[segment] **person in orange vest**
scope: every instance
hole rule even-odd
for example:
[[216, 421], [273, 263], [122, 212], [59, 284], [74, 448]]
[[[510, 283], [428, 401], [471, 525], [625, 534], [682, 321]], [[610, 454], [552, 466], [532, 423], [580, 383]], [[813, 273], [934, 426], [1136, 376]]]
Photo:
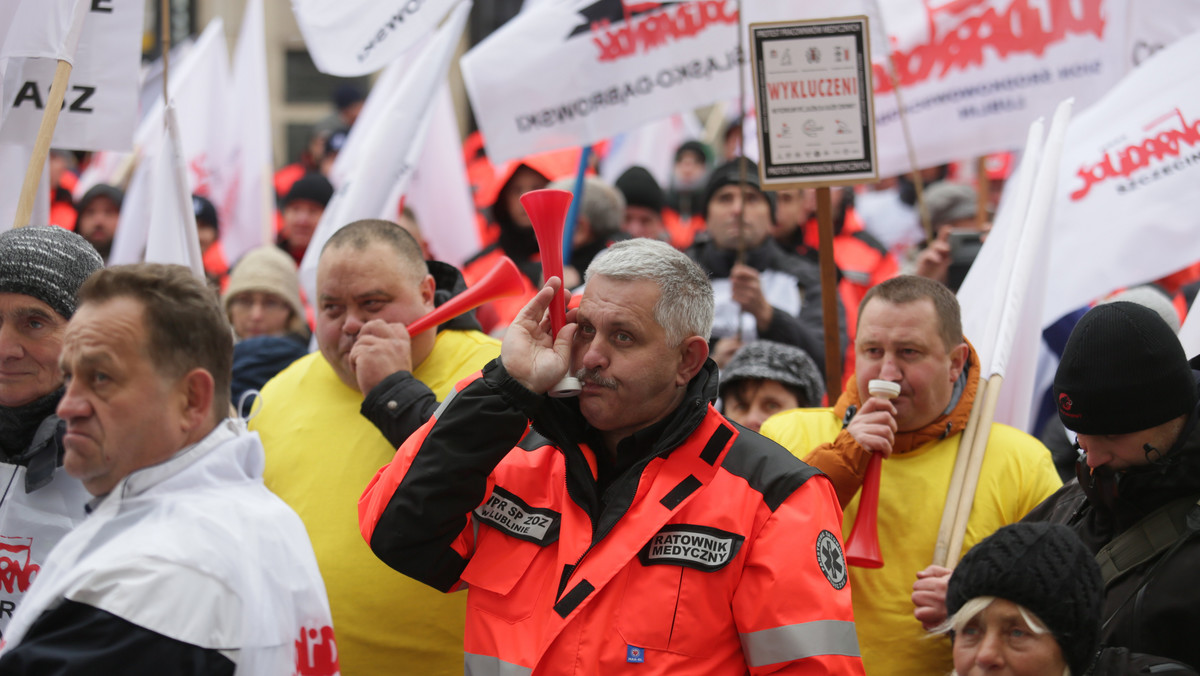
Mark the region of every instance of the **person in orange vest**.
[[[547, 310], [562, 282], [554, 277], [524, 309], [505, 335], [500, 357], [457, 386], [457, 391], [374, 478], [359, 501], [360, 529], [375, 554], [388, 565], [443, 592], [466, 588], [465, 671], [473, 675], [511, 674], [862, 674], [834, 490], [826, 477], [714, 409], [718, 370], [707, 354], [714, 307], [711, 283], [701, 268], [667, 243], [642, 238], [618, 242], [589, 266], [583, 300], [556, 338], [548, 334]], [[555, 399], [546, 394], [570, 372], [584, 382], [578, 399]]]
[[687, 248], [696, 237], [705, 233], [704, 195], [709, 171], [710, 153], [707, 147], [699, 141], [692, 140], [682, 143], [675, 151], [672, 177], [665, 196], [664, 220], [678, 224], [678, 228], [689, 232], [690, 236], [680, 237], [688, 241], [680, 248]]
[[192, 201], [203, 266], [207, 280], [218, 292], [222, 292], [228, 281], [229, 265], [220, 238], [219, 219], [215, 205], [203, 195], [193, 194]]
[[72, 198], [72, 194], [78, 182], [76, 159], [71, 151], [52, 149], [49, 155], [49, 169], [51, 185], [49, 224], [73, 231], [75, 227], [77, 212]]

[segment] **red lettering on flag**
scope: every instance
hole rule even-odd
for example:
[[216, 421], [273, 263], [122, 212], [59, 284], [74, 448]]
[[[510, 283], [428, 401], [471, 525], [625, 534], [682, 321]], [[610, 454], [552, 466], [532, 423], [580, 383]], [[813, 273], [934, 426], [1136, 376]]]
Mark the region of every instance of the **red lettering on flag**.
[[1194, 146], [1200, 143], [1200, 120], [1189, 122], [1177, 107], [1173, 116], [1169, 115], [1151, 124], [1148, 129], [1165, 119], [1177, 116], [1180, 123], [1180, 129], [1169, 129], [1147, 137], [1140, 142], [1130, 144], [1118, 151], [1114, 163], [1114, 157], [1106, 150], [1101, 161], [1080, 167], [1075, 173], [1084, 183], [1070, 194], [1071, 201], [1078, 201], [1084, 198], [1094, 186], [1113, 178], [1127, 178], [1135, 172], [1148, 166], [1151, 161], [1160, 161], [1168, 157], [1178, 157], [1183, 149], [1183, 145]]
[[[989, 48], [1003, 58], [1011, 54], [1030, 54], [1041, 56], [1049, 46], [1064, 40], [1070, 35], [1092, 34], [1102, 39], [1105, 29], [1104, 0], [1048, 0], [1032, 6], [1030, 0], [1013, 0], [1003, 12], [987, 5], [986, 0], [954, 0], [932, 7], [932, 0], [925, 0], [928, 25], [928, 42], [917, 45], [908, 50], [894, 49], [892, 55], [899, 84], [903, 86], [923, 82], [932, 77], [942, 79], [950, 70], [982, 65], [984, 49]], [[886, 67], [878, 63], [873, 66], [876, 93], [886, 93], [893, 89]]]
[[736, 25], [738, 20], [736, 5], [726, 0], [698, 0], [646, 16], [632, 18], [637, 10], [643, 10], [652, 3], [632, 3], [623, 7], [625, 17], [616, 28], [606, 19], [592, 24], [593, 42], [599, 50], [599, 58], [601, 62], [617, 60], [660, 47], [672, 41], [696, 36], [711, 25], [722, 24]]

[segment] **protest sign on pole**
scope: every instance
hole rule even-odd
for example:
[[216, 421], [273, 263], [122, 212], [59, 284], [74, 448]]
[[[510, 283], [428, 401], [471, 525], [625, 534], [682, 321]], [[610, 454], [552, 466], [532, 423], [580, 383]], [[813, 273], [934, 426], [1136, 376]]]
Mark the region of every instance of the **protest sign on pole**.
[[292, 0], [293, 11], [310, 54], [318, 69], [327, 74], [346, 77], [364, 75], [383, 68], [414, 45], [424, 36], [435, 28], [459, 0], [402, 0], [395, 2], [380, 2], [376, 0]]
[[751, 57], [760, 150], [759, 175], [765, 189], [814, 185], [826, 186], [870, 182], [878, 179], [875, 142], [868, 17], [860, 16], [835, 19], [750, 24]]
[[878, 179], [874, 132], [872, 76], [868, 16], [749, 24], [751, 61], [755, 97], [756, 141], [761, 159], [758, 168], [760, 183], [766, 190], [816, 186], [825, 342], [826, 381], [831, 402], [841, 393], [841, 348], [838, 334], [836, 269], [832, 250], [833, 230], [830, 186], [868, 182]]

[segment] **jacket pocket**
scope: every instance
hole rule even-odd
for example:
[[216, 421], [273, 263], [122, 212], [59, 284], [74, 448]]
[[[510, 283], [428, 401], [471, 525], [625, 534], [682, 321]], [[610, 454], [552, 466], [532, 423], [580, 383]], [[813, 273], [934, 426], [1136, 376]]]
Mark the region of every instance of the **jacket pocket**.
[[709, 657], [723, 651], [722, 645], [729, 641], [738, 642], [732, 616], [732, 570], [722, 570], [709, 572], [676, 565], [643, 565], [635, 560], [625, 569], [621, 601], [615, 619], [617, 631], [627, 644], [647, 649], [663, 650], [693, 657]]
[[460, 577], [468, 586], [468, 608], [478, 610], [511, 623], [526, 619], [533, 613], [544, 586], [535, 575], [530, 575], [534, 560], [544, 547], [509, 536], [489, 526], [481, 524], [475, 552]]

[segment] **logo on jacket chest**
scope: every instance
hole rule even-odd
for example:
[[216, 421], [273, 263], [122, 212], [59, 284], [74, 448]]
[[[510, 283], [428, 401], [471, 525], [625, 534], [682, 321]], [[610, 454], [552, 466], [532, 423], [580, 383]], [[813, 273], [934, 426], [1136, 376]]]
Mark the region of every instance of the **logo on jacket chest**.
[[721, 569], [733, 560], [745, 539], [741, 535], [705, 526], [685, 524], [671, 524], [658, 532], [638, 554], [639, 559], [643, 565], [677, 565], [709, 572]]
[[[40, 570], [40, 566], [33, 562], [33, 555], [32, 551], [33, 537], [6, 536], [0, 535], [0, 592], [11, 593], [19, 592], [25, 593]], [[11, 614], [11, 608], [4, 607], [6, 602], [0, 602], [0, 613]]]
[[543, 546], [553, 543], [558, 539], [561, 517], [561, 513], [542, 508], [533, 508], [512, 493], [496, 485], [489, 499], [473, 512], [478, 520], [514, 537]]

